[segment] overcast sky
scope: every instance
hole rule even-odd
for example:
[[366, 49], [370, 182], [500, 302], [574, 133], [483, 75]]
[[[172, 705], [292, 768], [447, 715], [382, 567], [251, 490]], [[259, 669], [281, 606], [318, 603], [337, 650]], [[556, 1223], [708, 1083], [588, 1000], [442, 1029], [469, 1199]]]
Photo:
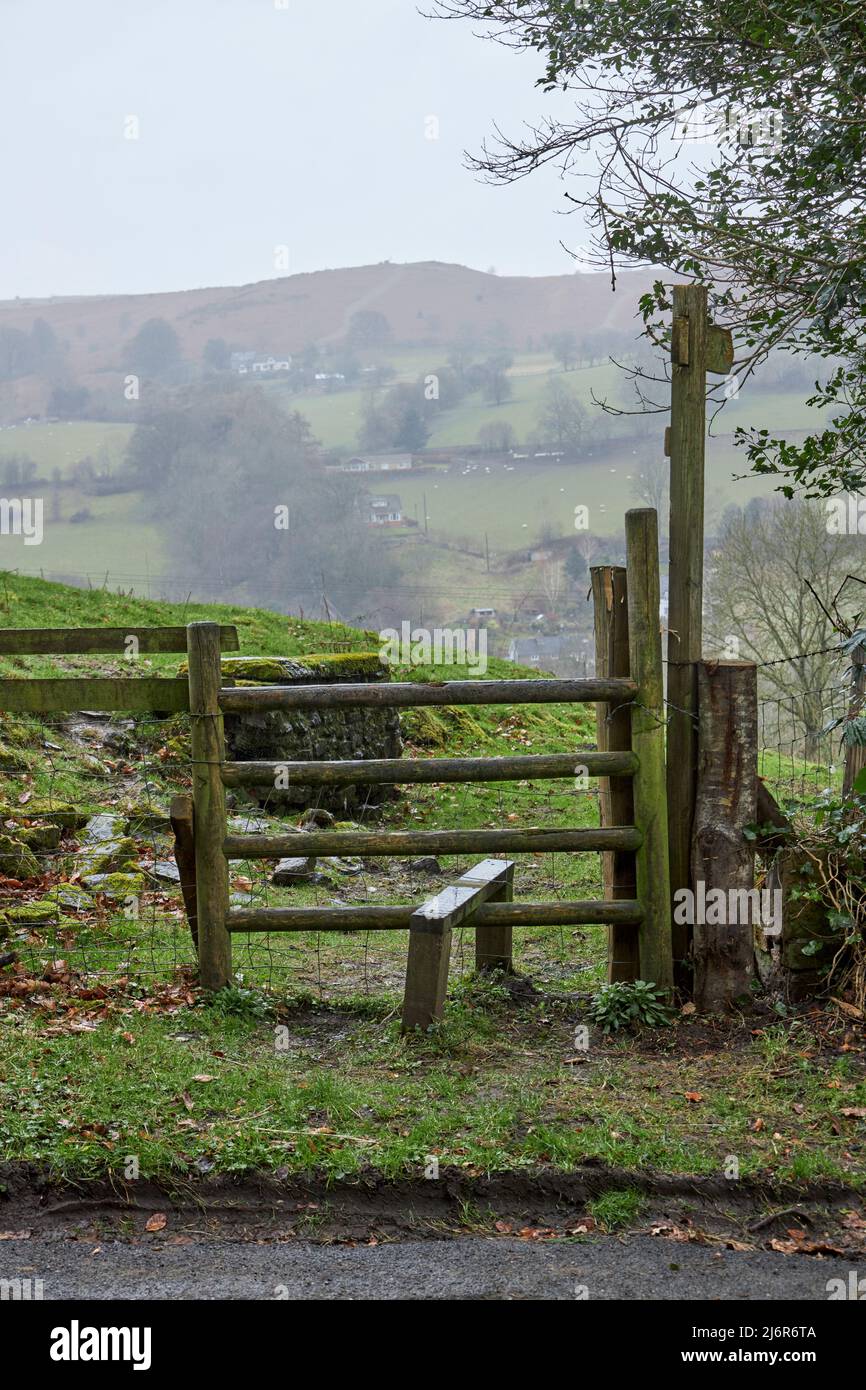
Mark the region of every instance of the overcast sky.
[[[576, 268], [558, 242], [582, 239], [577, 219], [561, 217], [563, 186], [552, 169], [508, 189], [483, 184], [463, 166], [463, 149], [477, 149], [496, 121], [511, 131], [551, 109], [551, 99], [534, 87], [542, 60], [480, 40], [466, 23], [426, 20], [410, 0], [2, 0], [0, 7], [0, 118], [3, 134], [0, 246], [0, 297], [152, 291], [244, 283], [282, 274], [381, 261], [444, 260], [509, 274], [556, 274]], [[275, 262], [275, 247], [288, 246], [288, 271]]]

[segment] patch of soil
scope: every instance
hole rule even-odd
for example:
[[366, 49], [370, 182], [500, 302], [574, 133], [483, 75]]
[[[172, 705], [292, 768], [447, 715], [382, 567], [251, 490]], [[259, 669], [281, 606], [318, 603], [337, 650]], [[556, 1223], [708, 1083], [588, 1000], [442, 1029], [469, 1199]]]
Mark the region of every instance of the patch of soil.
[[0, 1236], [46, 1240], [186, 1241], [197, 1237], [259, 1242], [301, 1239], [330, 1243], [434, 1239], [461, 1234], [520, 1235], [528, 1239], [582, 1238], [598, 1228], [587, 1207], [604, 1193], [629, 1189], [643, 1195], [641, 1214], [629, 1230], [671, 1240], [739, 1249], [765, 1249], [816, 1256], [832, 1253], [855, 1259], [866, 1254], [866, 1197], [838, 1183], [774, 1184], [615, 1169], [589, 1161], [573, 1173], [506, 1173], [471, 1179], [457, 1170], [441, 1169], [438, 1179], [391, 1181], [372, 1175], [333, 1184], [312, 1176], [281, 1180], [278, 1175], [252, 1174], [171, 1183], [100, 1181], [59, 1184], [32, 1167], [16, 1166], [0, 1171]]

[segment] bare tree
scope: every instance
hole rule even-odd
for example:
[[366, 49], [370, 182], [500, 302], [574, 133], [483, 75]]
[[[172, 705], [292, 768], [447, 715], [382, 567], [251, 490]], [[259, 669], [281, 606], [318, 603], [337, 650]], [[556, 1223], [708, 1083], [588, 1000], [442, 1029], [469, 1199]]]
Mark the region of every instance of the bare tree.
[[799, 702], [808, 759], [817, 761], [827, 690], [841, 682], [842, 664], [833, 649], [839, 638], [828, 610], [847, 574], [866, 578], [866, 551], [862, 537], [829, 532], [825, 504], [783, 501], [751, 502], [745, 510], [729, 508], [722, 521], [718, 537], [708, 558], [706, 655], [741, 657], [763, 663], [760, 673], [763, 689], [792, 699], [792, 710]]
[[664, 527], [667, 521], [670, 467], [667, 459], [654, 452], [646, 451], [637, 465], [639, 472], [632, 477], [631, 490], [636, 499], [655, 509], [659, 516], [660, 527]]
[[552, 560], [544, 565], [542, 572], [542, 585], [552, 614], [555, 614], [564, 586], [564, 563], [560, 560]]

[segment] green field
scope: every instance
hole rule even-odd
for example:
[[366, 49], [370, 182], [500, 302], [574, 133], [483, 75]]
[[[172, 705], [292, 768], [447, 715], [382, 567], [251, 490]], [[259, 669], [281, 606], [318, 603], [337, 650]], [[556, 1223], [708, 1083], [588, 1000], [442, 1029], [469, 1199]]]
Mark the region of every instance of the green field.
[[[545, 527], [562, 536], [574, 534], [575, 506], [589, 508], [589, 530], [596, 536], [622, 533], [625, 510], [641, 504], [635, 490], [637, 469], [635, 442], [625, 440], [576, 463], [553, 463], [528, 460], [512, 464], [513, 471], [506, 471], [502, 464], [485, 465], [483, 461], [466, 474], [455, 465], [449, 474], [402, 475], [392, 483], [407, 517], [423, 521], [425, 496], [430, 537], [468, 538], [474, 548], [483, 548], [485, 532], [493, 549], [510, 550], [538, 541]], [[773, 489], [773, 480], [756, 476], [737, 481], [733, 475], [745, 469], [745, 461], [728, 439], [709, 440], [706, 475], [708, 525], [732, 502], [742, 505], [752, 497], [769, 495]]]
[[100, 464], [104, 461], [116, 467], [120, 464], [133, 429], [130, 425], [89, 421], [74, 421], [0, 427], [0, 458], [15, 454], [25, 454], [36, 462], [43, 476], [58, 466], [65, 475], [71, 466], [88, 455]]
[[[460, 405], [432, 419], [429, 448], [476, 444], [479, 429], [486, 424], [508, 422], [521, 444], [539, 432], [538, 418], [543, 409], [546, 389], [551, 375], [562, 375], [584, 406], [591, 421], [602, 418], [602, 411], [592, 398], [634, 409], [633, 393], [625, 372], [609, 362], [562, 373], [548, 353], [517, 355], [509, 374], [513, 395], [499, 406], [488, 404], [480, 391], [466, 397]], [[297, 410], [308, 419], [315, 435], [326, 448], [352, 449], [358, 447], [358, 432], [362, 426], [365, 392], [359, 389], [323, 394], [318, 392], [293, 395], [277, 384], [269, 386], [286, 410]], [[736, 426], [755, 426], [784, 431], [812, 428], [820, 417], [806, 407], [802, 396], [795, 393], [765, 390], [755, 383], [747, 383], [738, 397], [728, 402], [714, 424], [717, 434], [732, 432]], [[413, 381], [442, 365], [436, 353], [417, 350], [387, 355], [387, 361], [396, 369], [398, 381]], [[661, 416], [641, 421], [632, 416], [608, 416], [607, 423], [613, 437], [661, 435], [665, 419]], [[659, 399], [664, 399], [668, 390], [662, 383], [656, 389]]]
[[[575, 505], [588, 506], [590, 532], [603, 537], [622, 533], [624, 511], [640, 502], [634, 490], [635, 445], [626, 440], [576, 464], [523, 461], [506, 472], [501, 464], [479, 465], [466, 475], [455, 465], [451, 471], [402, 476], [391, 485], [399, 494], [405, 516], [423, 521], [425, 498], [430, 540], [462, 541], [470, 549], [483, 552], [486, 532], [494, 566], [505, 553], [537, 544], [546, 529], [559, 536], [574, 534]], [[105, 582], [159, 597], [161, 578], [194, 589], [194, 563], [182, 574], [170, 574], [160, 527], [140, 518], [141, 499], [136, 493], [92, 498], [67, 488], [61, 492], [62, 520], [51, 521], [50, 500], [46, 499], [43, 544], [26, 546], [22, 537], [0, 536], [0, 563], [5, 569], [96, 584]], [[707, 469], [707, 519], [710, 526], [729, 502], [745, 503], [750, 497], [772, 493], [771, 479], [751, 477], [736, 482], [733, 475], [746, 466], [728, 439], [709, 442]], [[501, 605], [503, 588], [526, 589], [526, 574], [487, 575], [483, 562], [473, 563], [464, 556], [446, 551], [443, 563], [452, 580], [446, 587], [460, 590], [459, 608], [489, 601]], [[83, 506], [90, 510], [94, 519], [72, 524], [67, 517]], [[421, 577], [411, 578], [416, 563], [407, 551], [408, 582], [415, 586]]]
[[[665, 419], [662, 414], [644, 419], [610, 419], [611, 441], [590, 446], [578, 464], [523, 460], [509, 468], [480, 461], [466, 474], [455, 464], [450, 471], [400, 477], [391, 486], [400, 496], [404, 514], [423, 525], [425, 497], [430, 539], [466, 542], [471, 549], [483, 550], [485, 533], [493, 556], [536, 544], [546, 530], [561, 536], [573, 534], [576, 505], [589, 508], [589, 530], [598, 537], [621, 533], [624, 511], [639, 503], [634, 478], [648, 445], [661, 453]], [[61, 519], [54, 518], [50, 494], [45, 495], [45, 533], [41, 546], [26, 545], [20, 537], [0, 536], [0, 562], [6, 568], [93, 583], [110, 583], [158, 595], [160, 580], [168, 578], [163, 540], [157, 527], [142, 520], [136, 496], [90, 497], [68, 488], [60, 492]], [[727, 504], [773, 493], [772, 479], [753, 477], [736, 480], [747, 468], [745, 457], [733, 448], [730, 432], [738, 425], [756, 424], [791, 431], [816, 423], [800, 396], [748, 386], [716, 419], [707, 461], [707, 521], [711, 527]], [[517, 354], [510, 374], [515, 395], [499, 407], [486, 404], [479, 392], [434, 419], [430, 447], [473, 444], [484, 423], [508, 421], [522, 441], [535, 430], [550, 375], [558, 370], [550, 354]], [[89, 454], [100, 465], [119, 466], [133, 427], [116, 423], [72, 422], [11, 427], [0, 430], [0, 457], [21, 452], [33, 458], [43, 479], [57, 466], [66, 475], [73, 464]], [[362, 417], [362, 391], [293, 396], [275, 382], [267, 387], [286, 409], [298, 410], [308, 418], [315, 435], [326, 447], [355, 448]], [[590, 396], [623, 401], [628, 387], [623, 373], [610, 363], [568, 372], [564, 378], [596, 418], [599, 413]], [[413, 380], [442, 364], [444, 350], [395, 349], [385, 355], [401, 380]], [[501, 578], [486, 576], [486, 570], [457, 586], [478, 591], [480, 603], [503, 587]], [[194, 588], [195, 564], [171, 579]], [[86, 507], [93, 519], [71, 524], [68, 517]]]

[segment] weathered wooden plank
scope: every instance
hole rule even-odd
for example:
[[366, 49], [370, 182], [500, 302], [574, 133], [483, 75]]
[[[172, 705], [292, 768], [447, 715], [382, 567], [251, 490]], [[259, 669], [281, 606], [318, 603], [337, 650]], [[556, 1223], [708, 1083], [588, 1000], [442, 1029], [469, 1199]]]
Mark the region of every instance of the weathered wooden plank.
[[216, 991], [229, 984], [231, 977], [231, 939], [226, 927], [229, 894], [227, 861], [223, 849], [226, 827], [225, 793], [220, 773], [220, 765], [225, 759], [223, 720], [218, 701], [221, 679], [219, 629], [218, 624], [201, 622], [189, 625], [187, 630], [195, 837], [196, 882], [200, 981], [205, 990]]
[[639, 951], [641, 978], [668, 989], [672, 984], [671, 913], [665, 773], [665, 715], [659, 617], [659, 574], [657, 513], [650, 508], [626, 512], [630, 668], [640, 691], [631, 711], [632, 745], [639, 759], [640, 772], [633, 782], [634, 821], [642, 837], [636, 860], [637, 895], [645, 914], [640, 933]]
[[706, 368], [708, 372], [721, 375], [728, 375], [734, 363], [734, 348], [731, 330], [717, 325], [709, 325], [707, 329], [706, 350]]
[[424, 706], [557, 703], [592, 703], [599, 700], [628, 699], [634, 694], [634, 684], [628, 680], [507, 679], [432, 683], [382, 683], [241, 687], [223, 689], [220, 696], [221, 707], [225, 713], [243, 713], [261, 709], [328, 708], [343, 706], [415, 707]]
[[573, 778], [579, 769], [584, 769], [588, 775], [627, 778], [633, 776], [638, 762], [630, 750], [603, 752], [577, 750], [569, 755], [535, 755], [489, 758], [370, 759], [299, 762], [228, 762], [223, 769], [223, 783], [230, 787], [243, 786], [272, 787], [285, 784], [326, 785], [490, 782], [507, 780]]
[[[706, 902], [708, 894], [723, 895], [723, 910], [712, 912], [713, 921], [694, 920], [694, 1001], [700, 1011], [724, 1010], [749, 993], [754, 976], [754, 943], [749, 894], [754, 887], [754, 844], [747, 840], [743, 831], [757, 820], [757, 666], [742, 662], [702, 662], [697, 669], [700, 719], [697, 797], [692, 850], [692, 881], [696, 898]], [[739, 920], [743, 889], [746, 895], [746, 921]]]
[[89, 677], [77, 678], [0, 679], [0, 710], [19, 712], [45, 712], [82, 710], [179, 712], [189, 709], [188, 685], [186, 679], [156, 678], [114, 678]]
[[642, 835], [633, 827], [610, 828], [564, 829], [537, 828], [494, 830], [384, 832], [348, 831], [315, 831], [282, 835], [233, 834], [226, 837], [223, 848], [229, 859], [275, 858], [300, 854], [319, 857], [350, 855], [371, 857], [512, 852], [602, 851], [616, 849], [638, 849]]
[[[690, 885], [691, 832], [694, 815], [697, 753], [697, 707], [696, 664], [702, 657], [702, 604], [704, 549], [704, 492], [706, 409], [707, 288], [694, 285], [676, 285], [673, 291], [673, 321], [687, 324], [690, 345], [686, 364], [672, 354], [670, 451], [669, 601], [667, 652], [667, 695], [669, 706], [667, 741], [667, 786], [671, 893]], [[680, 985], [687, 983], [682, 964], [689, 954], [690, 929], [673, 924], [673, 951]]]
[[[11, 655], [111, 653], [134, 656], [141, 654], [187, 652], [186, 626], [143, 627], [128, 626], [123, 627], [65, 628], [40, 628], [0, 629], [0, 656]], [[220, 625], [220, 644], [223, 651], [239, 651], [237, 628], [233, 625]]]
[[[626, 569], [617, 565], [591, 568], [594, 615], [596, 671], [602, 677], [629, 675], [630, 667]], [[631, 750], [631, 716], [629, 702], [596, 705], [598, 750], [611, 750], [600, 755], [610, 759], [624, 756], [623, 750]], [[633, 788], [630, 781], [613, 768], [599, 783], [599, 805], [601, 826], [628, 825], [634, 822]], [[611, 924], [608, 931], [607, 977], [610, 982], [636, 980], [639, 975], [638, 939], [634, 932]], [[611, 851], [603, 856], [605, 897], [611, 899], [633, 899], [636, 894], [636, 874], [634, 854]]]
[[500, 897], [512, 882], [514, 866], [510, 861], [485, 860], [471, 869], [456, 883], [440, 891], [412, 913], [409, 923], [410, 934], [401, 1025], [403, 1033], [418, 1028], [425, 1029], [442, 1016], [447, 987], [452, 929], [471, 916], [477, 907], [492, 898]]
[[169, 815], [171, 827], [174, 835], [174, 854], [180, 877], [181, 892], [194, 946], [198, 953], [196, 878], [193, 798], [185, 793], [172, 798]]
[[[228, 931], [240, 933], [257, 931], [292, 932], [359, 930], [407, 930], [414, 908], [410, 906], [362, 905], [339, 907], [239, 908], [230, 910], [227, 915]], [[569, 901], [487, 903], [479, 907], [463, 925], [469, 929], [503, 925], [511, 927], [545, 927], [616, 923], [637, 929], [644, 914], [638, 901], [621, 901], [613, 902], [581, 900]]]
[[459, 925], [481, 904], [493, 898], [508, 883], [509, 875], [513, 875], [514, 865], [512, 861], [487, 859], [474, 866], [453, 883], [443, 888], [414, 911], [413, 915], [431, 922], [443, 922], [453, 927]]

